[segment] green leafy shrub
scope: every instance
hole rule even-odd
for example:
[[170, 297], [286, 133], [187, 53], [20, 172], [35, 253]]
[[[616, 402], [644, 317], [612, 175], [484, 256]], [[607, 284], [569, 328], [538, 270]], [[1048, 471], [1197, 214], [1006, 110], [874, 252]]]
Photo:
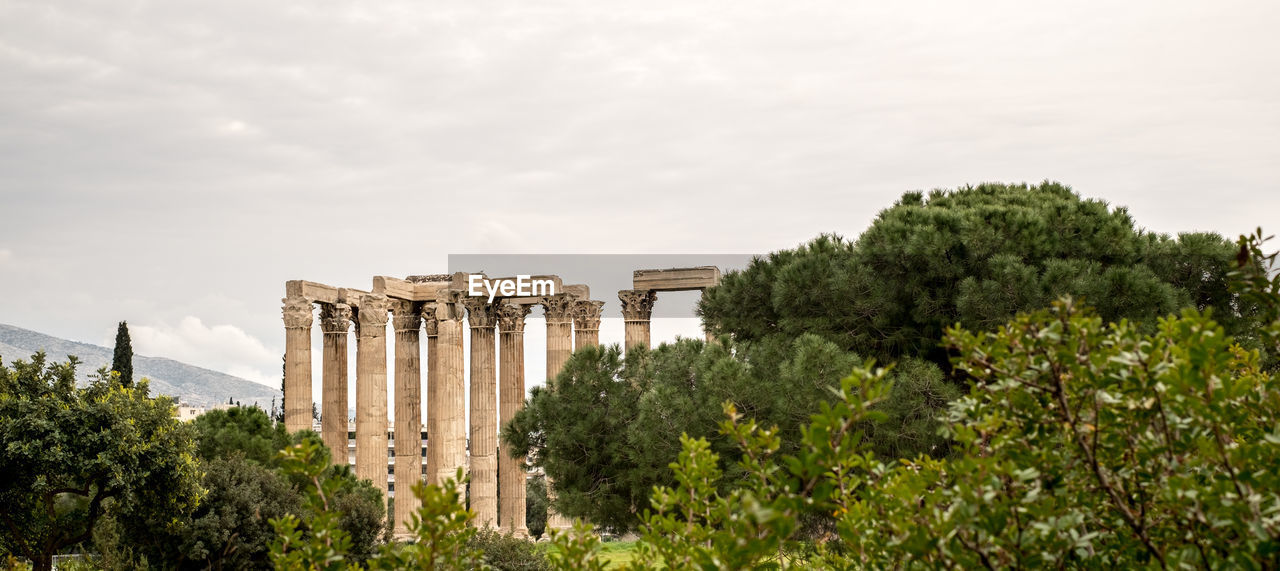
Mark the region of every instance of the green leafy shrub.
[[[956, 455], [945, 460], [926, 457], [886, 465], [871, 456], [856, 430], [859, 420], [876, 413], [870, 404], [891, 392], [886, 374], [858, 367], [842, 384], [841, 400], [816, 415], [803, 434], [801, 452], [770, 461], [779, 446], [776, 431], [742, 420], [728, 403], [729, 421], [722, 426], [744, 453], [738, 465], [752, 476], [726, 494], [716, 490], [723, 473], [705, 440], [685, 438], [679, 460], [672, 465], [680, 485], [656, 490], [639, 547], [645, 560], [674, 569], [802, 566], [806, 568], [1141, 567], [1273, 568], [1280, 564], [1280, 454], [1280, 378], [1262, 369], [1258, 352], [1242, 349], [1208, 316], [1194, 310], [1159, 320], [1155, 332], [1144, 333], [1128, 322], [1110, 324], [1067, 299], [1044, 311], [1021, 315], [993, 333], [951, 329], [948, 339], [959, 355], [955, 364], [978, 380], [971, 392], [948, 407], [945, 431], [956, 443]], [[807, 551], [797, 540], [797, 520], [808, 506], [817, 506], [836, 517], [836, 533]]]
[[44, 353], [38, 353], [28, 362], [19, 360], [0, 368], [0, 555], [18, 554], [30, 560], [38, 571], [51, 568], [53, 554], [90, 540], [97, 525], [108, 517], [114, 517], [130, 537], [142, 537], [145, 530], [165, 532], [179, 528], [183, 518], [195, 508], [202, 494], [190, 428], [172, 417], [172, 399], [149, 397], [147, 379], [125, 387], [117, 375], [100, 369], [97, 380], [82, 388], [75, 387], [75, 357], [64, 363], [47, 363]]
[[482, 528], [471, 538], [470, 546], [474, 549], [482, 552], [485, 564], [499, 571], [543, 571], [551, 569], [545, 551], [528, 539], [516, 537], [508, 533], [503, 533], [491, 527]]
[[[725, 460], [725, 476], [717, 486], [721, 492], [746, 477], [736, 463], [741, 453], [733, 440], [719, 432], [723, 401], [730, 400], [741, 413], [766, 426], [778, 426], [781, 454], [797, 452], [802, 428], [823, 402], [833, 399], [841, 378], [862, 359], [821, 337], [807, 334], [793, 340], [772, 338], [749, 344], [684, 339], [652, 350], [631, 350], [624, 360], [618, 346], [577, 350], [553, 383], [533, 389], [529, 402], [504, 429], [503, 437], [517, 452], [526, 453], [556, 482], [556, 508], [566, 515], [585, 518], [607, 531], [634, 530], [655, 486], [671, 486], [676, 482], [669, 462], [681, 452], [681, 434], [707, 440], [711, 450]], [[877, 407], [883, 414], [860, 425], [875, 453], [885, 458], [912, 457], [921, 454], [944, 456], [951, 450], [948, 440], [938, 435], [938, 413], [961, 392], [946, 382], [940, 369], [928, 362], [912, 358], [892, 373], [896, 387]], [[812, 513], [805, 518], [811, 535], [822, 533], [830, 518]]]

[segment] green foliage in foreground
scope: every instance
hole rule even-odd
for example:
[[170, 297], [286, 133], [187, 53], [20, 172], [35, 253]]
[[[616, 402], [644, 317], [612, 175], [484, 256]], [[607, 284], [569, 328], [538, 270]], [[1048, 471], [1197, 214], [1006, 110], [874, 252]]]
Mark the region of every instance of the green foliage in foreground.
[[[171, 530], [125, 529], [123, 542], [149, 559], [175, 569], [270, 569], [269, 545], [277, 535], [269, 520], [292, 514], [304, 519], [312, 513], [303, 492], [312, 482], [305, 477], [281, 469], [279, 451], [292, 443], [309, 442], [315, 459], [326, 466], [317, 477], [331, 489], [327, 502], [335, 512], [337, 525], [352, 541], [346, 552], [352, 561], [362, 561], [373, 555], [384, 538], [386, 509], [382, 494], [368, 482], [356, 478], [348, 466], [329, 466], [330, 452], [320, 444], [319, 436], [308, 430], [289, 435], [281, 424], [272, 423], [265, 412], [253, 407], [235, 407], [207, 412], [192, 422], [205, 496], [193, 512]], [[97, 541], [94, 547], [106, 554], [113, 546]]]
[[[612, 531], [634, 530], [655, 486], [671, 486], [677, 483], [669, 462], [681, 452], [681, 434], [708, 439], [711, 450], [727, 460], [727, 474], [718, 487], [723, 491], [747, 476], [735, 464], [741, 453], [733, 440], [719, 433], [722, 402], [731, 401], [743, 414], [766, 426], [778, 425], [781, 453], [796, 453], [803, 428], [822, 403], [831, 400], [841, 377], [862, 360], [818, 335], [804, 335], [794, 340], [771, 339], [743, 346], [726, 339], [711, 343], [686, 338], [651, 351], [631, 350], [624, 361], [618, 347], [589, 347], [575, 352], [560, 375], [545, 387], [534, 388], [528, 403], [504, 429], [503, 437], [518, 453], [525, 453], [556, 482], [556, 506], [563, 514], [583, 518]], [[882, 414], [858, 427], [867, 432], [870, 447], [881, 457], [945, 456], [951, 448], [948, 439], [938, 436], [938, 413], [960, 394], [932, 363], [911, 359], [894, 372], [895, 388], [879, 406]]]
[[[320, 570], [331, 571], [361, 568], [362, 562], [351, 557], [351, 535], [338, 524], [341, 512], [333, 502], [341, 485], [338, 480], [324, 477], [329, 469], [329, 457], [322, 443], [312, 439], [305, 439], [281, 452], [281, 467], [291, 476], [306, 483], [306, 501], [311, 513], [304, 519], [292, 514], [271, 520], [278, 536], [271, 546], [271, 558], [276, 570]], [[482, 567], [481, 552], [471, 544], [478, 531], [470, 525], [476, 514], [463, 507], [459, 482], [462, 476], [460, 469], [457, 480], [450, 480], [439, 486], [417, 483], [412, 490], [421, 502], [421, 508], [410, 518], [409, 529], [415, 540], [408, 544], [387, 544], [375, 555], [363, 562], [370, 569], [470, 569]]]
[[[683, 436], [672, 485], [654, 488], [631, 569], [814, 568], [1275, 568], [1280, 566], [1280, 473], [1280, 376], [1261, 367], [1259, 351], [1242, 348], [1208, 314], [1190, 309], [1160, 320], [1149, 333], [1125, 321], [1110, 324], [1066, 297], [1047, 310], [1020, 315], [991, 333], [975, 333], [958, 327], [948, 330], [947, 342], [957, 355], [954, 365], [977, 380], [970, 393], [947, 406], [943, 431], [957, 443], [955, 456], [883, 462], [870, 452], [864, 429], [885, 414], [877, 406], [894, 391], [888, 371], [861, 364], [842, 380], [837, 394], [803, 428], [794, 452], [784, 453], [778, 427], [764, 427], [726, 402], [720, 430], [739, 454], [732, 466], [744, 476], [725, 488], [726, 467], [708, 439]], [[433, 569], [482, 567], [481, 554], [464, 546], [476, 533], [466, 524], [472, 519], [451, 481], [445, 488], [422, 486], [423, 516], [414, 521], [419, 544], [389, 548], [371, 567], [388, 563]], [[1257, 338], [1280, 341], [1280, 281], [1269, 267], [1249, 268], [1249, 258], [1258, 259], [1255, 239], [1243, 245], [1241, 293], [1256, 297], [1271, 319]], [[548, 561], [554, 569], [604, 569], [603, 544], [579, 521], [570, 533], [554, 533]], [[305, 546], [290, 535], [293, 523], [281, 527], [286, 543], [277, 545], [277, 568], [343, 569], [341, 534], [315, 551], [319, 530]], [[831, 535], [813, 540], [801, 534], [801, 516], [816, 510], [830, 513], [835, 522]], [[318, 518], [313, 530], [333, 527]]]
[[441, 486], [417, 483], [411, 490], [422, 504], [411, 517], [408, 528], [412, 537], [408, 543], [387, 543], [376, 554], [362, 560], [352, 557], [351, 534], [341, 528], [342, 508], [333, 501], [339, 492], [340, 483], [325, 476], [328, 471], [328, 455], [322, 444], [312, 439], [303, 439], [279, 453], [282, 469], [293, 479], [304, 483], [308, 511], [305, 517], [289, 514], [270, 521], [278, 534], [271, 545], [271, 559], [275, 569], [281, 570], [414, 569], [463, 569], [536, 570], [547, 569], [549, 564], [543, 552], [530, 541], [500, 534], [490, 529], [479, 530], [473, 526], [475, 514], [464, 506], [461, 491], [462, 471]]
[[550, 502], [547, 491], [546, 481], [544, 477], [539, 476], [528, 479], [526, 486], [526, 525], [529, 535], [535, 538], [540, 537], [544, 534], [548, 517], [548, 507]]
[[50, 569], [52, 555], [90, 539], [99, 524], [110, 516], [128, 527], [164, 531], [176, 528], [199, 500], [198, 472], [190, 430], [172, 417], [172, 400], [148, 397], [149, 383], [144, 378], [131, 387], [123, 385], [118, 375], [101, 370], [98, 379], [82, 389], [75, 386], [75, 358], [65, 363], [47, 364], [44, 353], [37, 353], [29, 362], [15, 361], [11, 367], [0, 366], [0, 556], [15, 554], [29, 559], [37, 570]]
[[[860, 367], [841, 383], [841, 401], [823, 410], [804, 431], [800, 453], [778, 456], [777, 431], [741, 418], [729, 402], [722, 432], [733, 437], [744, 455], [737, 465], [753, 476], [727, 493], [719, 492], [720, 460], [704, 439], [683, 438], [683, 451], [674, 465], [679, 485], [656, 490], [633, 568], [703, 569], [752, 567], [773, 568], [1275, 568], [1280, 567], [1280, 473], [1280, 375], [1262, 368], [1258, 352], [1240, 347], [1207, 314], [1189, 309], [1158, 321], [1153, 332], [1143, 332], [1128, 322], [1109, 324], [1067, 298], [1047, 310], [1021, 315], [990, 334], [951, 328], [946, 339], [958, 356], [954, 364], [978, 380], [968, 396], [950, 404], [945, 431], [957, 441], [957, 455], [948, 459], [921, 458], [886, 464], [868, 454], [856, 426], [890, 390], [884, 371]], [[1257, 336], [1280, 348], [1280, 280], [1272, 256], [1262, 257], [1259, 235], [1242, 239], [1239, 267], [1233, 271], [1239, 293], [1256, 301], [1268, 319]], [[810, 506], [830, 511], [837, 520], [835, 534], [808, 546], [797, 540], [797, 515]], [[599, 556], [599, 545], [581, 536], [557, 539], [576, 560], [556, 560], [561, 569], [589, 565]]]
[[[804, 432], [802, 452], [775, 460], [777, 432], [740, 418], [729, 404], [722, 432], [733, 436], [745, 454], [739, 465], [754, 477], [726, 494], [716, 491], [721, 470], [705, 439], [686, 439], [676, 469], [679, 486], [656, 490], [639, 547], [644, 567], [660, 564], [672, 569], [734, 568], [764, 566], [816, 568], [881, 567], [970, 568], [1069, 566], [1077, 568], [1194, 567], [1273, 568], [1280, 564], [1280, 427], [1280, 377], [1261, 371], [1257, 352], [1240, 349], [1212, 319], [1193, 310], [1160, 321], [1156, 333], [1142, 334], [1126, 322], [1109, 325], [1065, 299], [1050, 310], [1020, 316], [993, 334], [951, 330], [948, 340], [962, 355], [956, 363], [980, 380], [970, 395], [952, 404], [947, 415], [948, 432], [959, 442], [960, 454], [950, 460], [920, 459], [892, 464], [877, 462], [860, 443], [856, 420], [872, 413], [868, 405], [889, 392], [884, 372], [860, 368], [842, 382], [842, 401], [824, 410]], [[813, 504], [837, 516], [836, 536], [807, 550], [797, 540], [796, 514]], [[1269, 327], [1280, 335], [1280, 322]]]
[[485, 564], [499, 571], [542, 571], [550, 569], [550, 563], [545, 552], [545, 545], [539, 545], [527, 539], [517, 537], [508, 533], [503, 533], [491, 527], [486, 527], [479, 530], [470, 540], [471, 547], [481, 552]]

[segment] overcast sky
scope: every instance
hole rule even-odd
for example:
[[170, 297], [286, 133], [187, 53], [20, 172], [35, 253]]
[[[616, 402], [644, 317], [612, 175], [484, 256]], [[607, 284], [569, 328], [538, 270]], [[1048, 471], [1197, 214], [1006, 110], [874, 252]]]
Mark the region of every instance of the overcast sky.
[[[984, 182], [1057, 180], [1131, 210], [1140, 225], [1155, 231], [1208, 230], [1234, 235], [1260, 225], [1280, 230], [1280, 2], [1029, 2], [673, 1], [369, 2], [223, 1], [93, 2], [0, 0], [0, 321], [75, 340], [111, 345], [117, 320], [128, 319], [139, 354], [174, 358], [278, 386], [284, 337], [279, 308], [285, 279], [304, 279], [368, 289], [371, 276], [444, 272], [448, 253], [761, 253], [794, 246], [824, 231], [854, 237], [903, 192]], [[655, 341], [697, 332], [696, 322], [656, 326]], [[601, 335], [620, 341], [621, 323], [613, 319]]]

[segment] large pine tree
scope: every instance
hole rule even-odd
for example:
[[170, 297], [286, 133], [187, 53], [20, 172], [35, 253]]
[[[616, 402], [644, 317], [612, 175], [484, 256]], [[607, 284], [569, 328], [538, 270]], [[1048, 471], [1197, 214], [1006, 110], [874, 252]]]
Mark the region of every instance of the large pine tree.
[[126, 321], [121, 321], [118, 326], [111, 370], [119, 373], [123, 385], [127, 387], [132, 386], [133, 382], [133, 376], [132, 363], [133, 355], [129, 333]]
[[795, 338], [806, 333], [815, 333], [863, 356], [891, 362], [904, 357], [924, 357], [948, 369], [950, 356], [940, 343], [946, 328], [956, 324], [979, 330], [994, 330], [1017, 313], [1046, 307], [1065, 293], [1084, 300], [1108, 322], [1128, 319], [1153, 329], [1158, 318], [1189, 306], [1198, 309], [1214, 308], [1214, 318], [1240, 341], [1251, 342], [1252, 306], [1237, 299], [1229, 290], [1227, 277], [1237, 249], [1232, 242], [1212, 233], [1155, 234], [1138, 227], [1125, 208], [1112, 208], [1103, 200], [1085, 199], [1065, 185], [1047, 182], [1040, 184], [985, 184], [947, 191], [909, 192], [884, 212], [853, 242], [827, 234], [795, 249], [757, 258], [744, 270], [728, 272], [718, 286], [707, 290], [698, 306], [705, 323], [713, 332], [731, 334], [740, 341], [755, 341], [772, 336]]

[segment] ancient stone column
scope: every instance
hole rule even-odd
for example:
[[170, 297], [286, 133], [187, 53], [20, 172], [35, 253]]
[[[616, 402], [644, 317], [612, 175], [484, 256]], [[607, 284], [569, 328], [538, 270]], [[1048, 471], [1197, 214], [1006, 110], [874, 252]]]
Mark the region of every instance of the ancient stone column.
[[625, 349], [638, 345], [650, 347], [650, 323], [653, 306], [657, 296], [655, 291], [637, 290], [621, 290], [618, 295], [621, 302], [624, 321]]
[[400, 535], [409, 533], [408, 525], [411, 515], [416, 512], [420, 504], [417, 498], [412, 492], [412, 486], [422, 480], [421, 447], [421, 401], [420, 330], [422, 322], [421, 305], [407, 301], [396, 301], [393, 306], [393, 325], [396, 337], [395, 356], [395, 482], [395, 533]]
[[386, 327], [390, 302], [386, 297], [378, 295], [366, 295], [361, 298], [357, 308], [357, 380], [356, 403], [356, 474], [358, 478], [370, 480], [385, 496], [387, 492], [388, 472], [387, 356]]
[[[547, 333], [546, 382], [549, 387], [554, 385], [555, 378], [559, 375], [572, 352], [572, 332], [573, 323], [570, 311], [576, 300], [572, 295], [562, 293], [542, 298], [542, 304], [545, 310]], [[571, 527], [571, 521], [553, 510], [548, 510], [547, 529], [567, 529]], [[554, 481], [547, 477], [547, 486], [549, 497], [554, 499]]]
[[439, 396], [440, 375], [437, 369], [438, 363], [438, 322], [434, 302], [428, 302], [423, 308], [422, 312], [427, 340], [427, 360], [426, 375], [427, 397], [427, 459], [425, 476], [428, 483], [438, 483], [436, 479], [440, 464], [442, 447], [438, 445], [440, 441], [432, 423], [441, 416], [440, 408], [441, 400]]
[[496, 526], [498, 522], [497, 483], [497, 386], [495, 356], [495, 331], [496, 311], [484, 297], [465, 297], [462, 302], [467, 310], [471, 335], [470, 374], [470, 507], [477, 514], [473, 522], [479, 526]]
[[446, 479], [455, 477], [457, 469], [467, 465], [467, 429], [465, 421], [465, 367], [462, 331], [465, 312], [460, 301], [464, 292], [451, 290], [442, 293], [437, 301], [436, 314], [438, 322], [437, 362], [436, 366], [439, 385], [437, 396], [439, 407], [435, 409], [437, 418], [430, 420], [429, 437], [435, 446], [441, 448], [435, 481], [442, 482]]
[[352, 311], [347, 304], [327, 304], [321, 304], [321, 319], [323, 335], [322, 395], [321, 414], [321, 433], [323, 441], [332, 453], [332, 462], [336, 465], [345, 465], [349, 463], [348, 449], [348, 342]]
[[546, 381], [550, 386], [563, 367], [573, 350], [573, 320], [570, 312], [576, 300], [573, 295], [562, 293], [557, 295], [543, 297], [541, 303], [545, 310], [547, 333]]
[[283, 298], [283, 317], [286, 329], [284, 396], [285, 426], [289, 432], [312, 428], [312, 410], [311, 329], [313, 322], [312, 305], [310, 301], [300, 298]]
[[603, 301], [585, 300], [577, 300], [571, 309], [574, 327], [575, 350], [590, 346], [599, 346], [599, 331]]
[[[506, 425], [523, 406], [525, 393], [524, 360], [524, 334], [525, 319], [532, 307], [503, 302], [497, 307], [500, 359], [500, 427]], [[498, 458], [498, 472], [500, 493], [499, 520], [502, 531], [526, 538], [528, 534], [526, 523], [526, 465], [524, 457], [512, 458], [510, 447], [503, 443]]]

